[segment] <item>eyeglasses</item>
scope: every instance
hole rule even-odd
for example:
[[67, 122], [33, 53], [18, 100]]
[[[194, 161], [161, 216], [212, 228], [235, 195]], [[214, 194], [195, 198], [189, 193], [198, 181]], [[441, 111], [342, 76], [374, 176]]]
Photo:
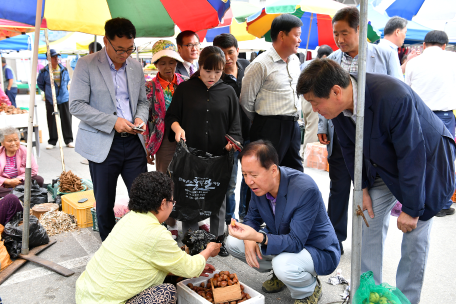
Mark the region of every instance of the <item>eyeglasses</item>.
[[168, 201], [173, 203], [173, 208], [175, 206], [176, 202], [175, 200], [168, 200]]
[[125, 50], [127, 51], [121, 50], [116, 50], [109, 39], [107, 38], [108, 41], [113, 49], [116, 53], [118, 55], [124, 55], [122, 54], [127, 53], [129, 55], [133, 53], [136, 49], [136, 46], [135, 46], [131, 49]]
[[190, 49], [194, 48], [192, 47], [199, 48], [200, 44], [201, 43], [196, 43], [198, 44], [190, 44], [182, 45]]

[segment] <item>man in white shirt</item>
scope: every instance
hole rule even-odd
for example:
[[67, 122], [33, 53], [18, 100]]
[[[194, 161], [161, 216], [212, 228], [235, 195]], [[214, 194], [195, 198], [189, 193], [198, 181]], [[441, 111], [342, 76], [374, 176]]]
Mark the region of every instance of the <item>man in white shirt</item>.
[[182, 31], [176, 38], [176, 43], [178, 47], [178, 51], [180, 55], [184, 61], [184, 63], [178, 62], [176, 69], [176, 73], [189, 77], [198, 69], [197, 61], [199, 56], [200, 50], [200, 45], [199, 36], [195, 32], [186, 30], [188, 31]]
[[299, 154], [301, 140], [300, 129], [297, 121], [301, 110], [300, 100], [296, 93], [297, 80], [300, 74], [300, 61], [296, 55], [301, 41], [301, 29], [302, 23], [300, 19], [292, 15], [284, 14], [275, 18], [272, 23], [270, 33], [273, 44], [272, 48], [261, 54], [246, 68], [240, 98], [240, 102], [250, 120], [253, 121], [250, 131], [250, 140], [255, 141], [261, 139], [271, 141], [279, 156], [279, 164], [303, 172], [302, 160]]
[[[406, 37], [407, 29], [407, 20], [400, 17], [396, 16], [390, 18], [386, 24], [384, 28], [384, 38], [380, 40], [379, 45], [393, 49], [393, 51], [397, 53], [399, 47], [403, 45]], [[401, 65], [397, 56], [397, 63], [401, 70], [400, 73], [404, 75], [408, 61], [419, 55], [419, 52], [413, 50], [407, 57], [406, 61]]]
[[[446, 46], [449, 41], [447, 34], [443, 31], [434, 30], [428, 33], [425, 37], [423, 45], [424, 50], [422, 54], [407, 65], [405, 77], [405, 82], [422, 98], [424, 102], [443, 122], [450, 132], [453, 137], [455, 137], [455, 117], [452, 110], [456, 109], [453, 90], [456, 84], [456, 53], [445, 51]], [[450, 200], [436, 216], [439, 217], [455, 214], [455, 209], [451, 207], [453, 202]]]

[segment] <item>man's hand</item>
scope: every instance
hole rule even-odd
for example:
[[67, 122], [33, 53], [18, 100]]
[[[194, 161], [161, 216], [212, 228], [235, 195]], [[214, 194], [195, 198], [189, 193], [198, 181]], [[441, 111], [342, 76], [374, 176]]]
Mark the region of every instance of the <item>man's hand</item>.
[[120, 133], [124, 132], [132, 134], [137, 134], [137, 131], [133, 130], [134, 125], [124, 118], [118, 117], [114, 127], [117, 132]]
[[231, 225], [232, 224], [228, 225], [228, 230], [230, 235], [240, 240], [245, 240], [258, 242], [263, 240], [263, 234], [260, 233], [256, 231], [251, 227], [247, 225], [241, 224], [237, 222], [235, 222], [235, 226]]
[[367, 188], [364, 188], [363, 191], [363, 211], [366, 210], [367, 210], [370, 217], [370, 218], [374, 218], [374, 214], [372, 206], [372, 201]]
[[210, 274], [214, 272], [215, 271], [215, 267], [212, 265], [208, 263], [206, 263], [206, 265], [200, 276], [206, 277], [210, 276], [207, 274]]
[[416, 51], [417, 50], [412, 50], [410, 54], [407, 57], [407, 62], [416, 57], [420, 55], [421, 53], [421, 51], [420, 50]]
[[151, 155], [149, 151], [147, 149], [147, 153], [146, 160], [147, 158], [147, 163], [151, 165], [154, 165], [154, 155]]
[[404, 212], [401, 212], [400, 216], [398, 217], [397, 224], [398, 229], [402, 231], [404, 233], [410, 232], [417, 227], [417, 225], [419, 217], [412, 217]]
[[317, 134], [319, 140], [321, 144], [326, 145], [327, 145], [331, 142], [327, 139], [327, 134], [323, 133], [319, 133], [321, 134]]
[[22, 180], [18, 178], [13, 178], [15, 179], [6, 179], [3, 184], [6, 188], [13, 188], [21, 184], [22, 182]]
[[257, 257], [261, 259], [262, 259], [262, 257], [260, 249], [258, 245], [255, 241], [251, 241], [245, 240], [244, 243], [245, 249], [245, 253], [246, 261], [249, 266], [259, 268], [259, 264], [257, 258]]
[[[133, 126], [138, 127], [145, 130], [146, 127], [145, 126], [144, 122], [139, 118], [135, 118], [135, 125]], [[136, 130], [133, 129], [133, 133], [134, 132], [137, 134], [144, 134], [145, 132], [144, 130], [144, 132]]]

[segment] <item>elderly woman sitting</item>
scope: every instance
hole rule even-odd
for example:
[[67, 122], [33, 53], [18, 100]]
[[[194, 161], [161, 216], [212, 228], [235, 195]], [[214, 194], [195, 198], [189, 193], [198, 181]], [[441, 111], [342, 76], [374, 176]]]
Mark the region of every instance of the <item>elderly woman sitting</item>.
[[[0, 141], [1, 145], [0, 150], [0, 198], [10, 194], [13, 188], [24, 183], [25, 177], [25, 171], [27, 151], [26, 147], [20, 145], [20, 135], [18, 130], [12, 127], [7, 127], [0, 130]], [[37, 181], [41, 188], [44, 181], [42, 177], [37, 175], [38, 173], [38, 167], [32, 154], [32, 179]]]
[[86, 269], [76, 282], [76, 304], [101, 303], [108, 303], [112, 304], [125, 303], [171, 304], [176, 302], [176, 290], [173, 284], [163, 284], [165, 278], [169, 273], [186, 278], [196, 277], [215, 270], [213, 266], [206, 263], [207, 259], [218, 254], [221, 244], [209, 243], [206, 249], [199, 254], [192, 256], [181, 250], [169, 231], [161, 223], [168, 218], [173, 208], [172, 181], [166, 174], [155, 171], [140, 174], [134, 181], [131, 187], [129, 206], [130, 212], [117, 223], [109, 235], [87, 265]]

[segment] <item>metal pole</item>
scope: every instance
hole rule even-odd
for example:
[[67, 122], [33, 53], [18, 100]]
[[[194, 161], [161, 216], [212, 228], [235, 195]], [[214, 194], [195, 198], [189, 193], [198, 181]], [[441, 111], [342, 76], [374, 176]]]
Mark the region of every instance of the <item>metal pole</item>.
[[310, 20], [308, 35], [307, 40], [305, 56], [304, 61], [305, 63], [307, 59], [307, 55], [309, 43], [311, 30], [313, 17], [313, 13], [311, 13]]
[[[98, 50], [97, 45], [97, 35], [94, 35], [94, 48], [93, 49], [95, 54]], [[90, 53], [90, 50], [89, 51]]]
[[[22, 244], [21, 253], [25, 255], [29, 254], [29, 223], [30, 211], [31, 177], [31, 168], [32, 146], [33, 122], [35, 99], [35, 94], [31, 92], [30, 95], [29, 110], [28, 114], [29, 116], [27, 138], [27, 153], [25, 175], [24, 203], [23, 226]], [[31, 88], [36, 88], [36, 81], [39, 41], [41, 20], [41, 16], [43, 0], [37, 0], [36, 12], [34, 45], [33, 52], [33, 56], [31, 84]]]
[[364, 120], [365, 91], [366, 71], [367, 41], [367, 34], [368, 0], [361, 0], [360, 7], [360, 27], [359, 40], [358, 63], [358, 91], [357, 109], [355, 151], [354, 186], [354, 191], [352, 209], [353, 214], [352, 227], [352, 245], [351, 270], [350, 303], [352, 303], [355, 293], [358, 288], [360, 283], [361, 265], [362, 227], [363, 221], [362, 217], [358, 216], [356, 211], [358, 205], [362, 208], [363, 198], [362, 179], [363, 157], [363, 142]]
[[[5, 87], [3, 76], [3, 64], [2, 67], [0, 75], [0, 82], [2, 86], [1, 88], [3, 91]], [[0, 62], [2, 58], [1, 52], [0, 55]]]
[[63, 138], [61, 128], [61, 122], [58, 110], [55, 89], [53, 71], [50, 53], [50, 50], [48, 36], [48, 31], [49, 30], [45, 29], [45, 36], [47, 51], [47, 56], [51, 87], [53, 107], [54, 109], [54, 114], [56, 122], [58, 136], [60, 152], [62, 168], [62, 171], [65, 172], [65, 168], [63, 150]]

